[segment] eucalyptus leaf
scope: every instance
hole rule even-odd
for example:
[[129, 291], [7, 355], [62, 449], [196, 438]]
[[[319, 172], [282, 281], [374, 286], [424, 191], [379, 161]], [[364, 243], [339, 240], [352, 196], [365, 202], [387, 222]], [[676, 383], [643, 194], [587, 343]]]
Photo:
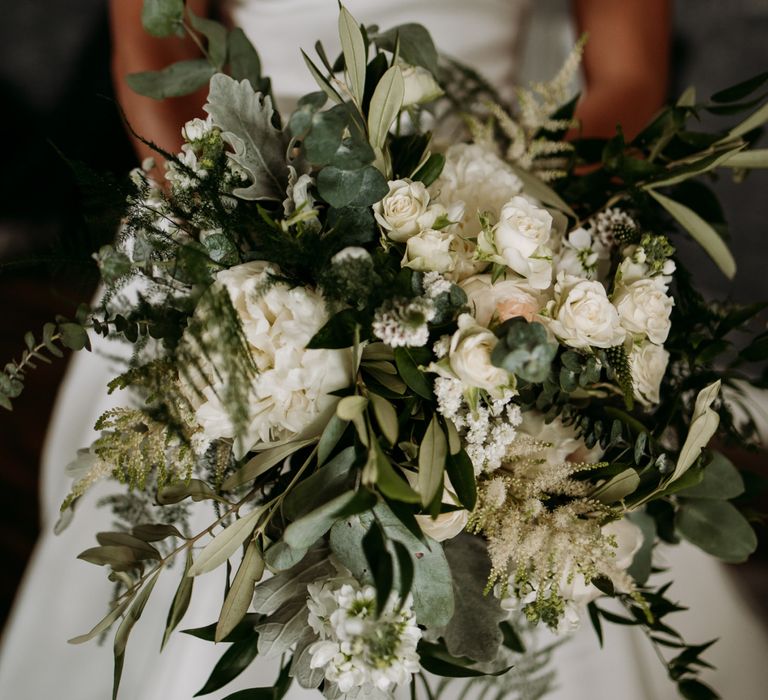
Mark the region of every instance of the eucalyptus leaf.
[[442, 489], [444, 476], [445, 464], [448, 451], [448, 445], [447, 440], [440, 426], [436, 415], [434, 415], [429, 424], [419, 448], [418, 463], [418, 488], [421, 498], [421, 502], [424, 507], [428, 506]]
[[387, 181], [381, 173], [373, 166], [368, 166], [351, 170], [343, 170], [334, 166], [327, 166], [320, 171], [317, 180], [318, 190], [322, 198], [332, 206], [338, 208], [349, 206], [365, 207], [369, 206], [382, 199], [389, 190]]
[[184, 0], [143, 0], [141, 19], [144, 29], [151, 35], [157, 37], [165, 37], [175, 34], [183, 37], [182, 21], [184, 13]]
[[648, 193], [696, 240], [709, 255], [725, 275], [731, 280], [735, 274], [736, 266], [734, 258], [723, 240], [712, 227], [690, 208], [648, 188]]
[[743, 478], [736, 467], [722, 454], [718, 452], [713, 452], [711, 461], [703, 468], [703, 478], [695, 485], [679, 493], [686, 498], [695, 498], [723, 500], [733, 499], [741, 495], [745, 489]]
[[264, 554], [265, 563], [269, 566], [271, 570], [282, 571], [289, 569], [301, 562], [306, 555], [308, 550], [307, 548], [300, 548], [296, 549], [291, 547], [284, 541], [280, 540], [269, 547]]
[[227, 59], [227, 30], [221, 23], [211, 19], [197, 16], [188, 8], [188, 14], [192, 28], [203, 35], [207, 41], [207, 51], [210, 62], [214, 65], [217, 70], [221, 71]]
[[258, 53], [241, 28], [234, 28], [228, 33], [228, 58], [231, 77], [238, 81], [247, 80], [256, 91], [265, 93], [269, 91], [269, 80], [263, 78], [261, 72], [261, 63]]
[[261, 506], [256, 508], [243, 517], [238, 519], [216, 535], [202, 550], [197, 556], [188, 573], [189, 576], [196, 576], [213, 570], [225, 562], [242, 544], [252, 533], [265, 508]]
[[627, 571], [637, 584], [643, 585], [647, 582], [652, 570], [652, 555], [656, 534], [656, 524], [654, 519], [646, 513], [641, 511], [630, 513], [627, 516], [630, 521], [640, 528], [643, 536], [643, 541], [640, 547], [634, 556], [632, 563]]
[[258, 643], [258, 652], [268, 657], [287, 652], [301, 637], [307, 628], [307, 604], [305, 598], [297, 598], [288, 602], [279, 608], [268, 618], [257, 625], [256, 629], [259, 634]]
[[191, 59], [174, 63], [161, 70], [128, 74], [125, 79], [129, 87], [138, 94], [158, 100], [191, 94], [202, 87], [216, 74], [216, 70], [206, 59]]
[[219, 642], [226, 638], [241, 621], [247, 613], [253, 596], [254, 586], [261, 578], [264, 572], [265, 565], [256, 541], [252, 540], [247, 547], [240, 565], [223, 603], [215, 633], [215, 641]]
[[414, 23], [407, 23], [395, 27], [376, 36], [375, 40], [378, 46], [393, 53], [398, 44], [400, 56], [406, 63], [423, 67], [434, 76], [438, 76], [438, 53], [429, 32], [424, 26]]
[[729, 502], [720, 500], [696, 499], [683, 502], [676, 515], [675, 522], [677, 531], [686, 539], [706, 552], [724, 561], [731, 563], [739, 563], [745, 561], [757, 548], [757, 540], [754, 530], [740, 512]]
[[213, 123], [223, 131], [222, 136], [235, 150], [229, 157], [251, 175], [252, 183], [249, 187], [234, 189], [233, 194], [238, 197], [251, 200], [274, 199], [283, 201], [288, 180], [288, 167], [286, 161], [286, 140], [281, 132], [272, 125], [273, 109], [270, 97], [256, 92], [248, 80], [237, 81], [223, 74], [217, 74], [211, 78], [208, 100], [203, 109], [211, 115]]

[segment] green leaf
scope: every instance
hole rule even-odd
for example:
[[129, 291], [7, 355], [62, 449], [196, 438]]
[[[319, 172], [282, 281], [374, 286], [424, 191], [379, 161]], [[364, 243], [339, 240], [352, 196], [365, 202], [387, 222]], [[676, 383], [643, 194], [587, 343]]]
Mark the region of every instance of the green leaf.
[[343, 170], [334, 166], [327, 166], [320, 171], [317, 179], [318, 191], [321, 197], [332, 206], [338, 208], [349, 206], [363, 207], [369, 206], [382, 199], [389, 190], [386, 178], [373, 166], [369, 165], [353, 170]]
[[606, 483], [595, 489], [591, 495], [607, 505], [621, 501], [628, 496], [636, 491], [640, 483], [640, 477], [635, 469], [628, 468], [613, 477]]
[[305, 62], [305, 63], [311, 74], [319, 86], [333, 102], [342, 103], [343, 99], [329, 81], [320, 71], [315, 64], [303, 50], [300, 50]]
[[690, 678], [684, 678], [678, 681], [678, 689], [681, 696], [687, 700], [719, 700], [720, 696], [707, 685], [697, 679], [688, 677]]
[[114, 670], [112, 699], [116, 700], [123, 668], [126, 647], [131, 630], [139, 619], [142, 613], [162, 569], [158, 568], [157, 572], [151, 577], [134, 600], [116, 633], [113, 650], [114, 654]]
[[414, 23], [407, 23], [395, 27], [380, 34], [375, 38], [376, 44], [383, 49], [391, 52], [395, 51], [395, 45], [399, 43], [399, 55], [408, 64], [420, 66], [431, 72], [434, 76], [438, 76], [438, 53], [429, 32], [424, 26]]
[[324, 464], [343, 435], [348, 425], [347, 421], [343, 421], [334, 414], [330, 419], [323, 432], [318, 443], [317, 458], [317, 462], [318, 466]]
[[370, 392], [369, 397], [378, 425], [387, 442], [392, 446], [397, 442], [399, 430], [398, 418], [395, 408], [389, 401], [375, 393]]
[[657, 179], [644, 186], [644, 189], [667, 187], [677, 184], [711, 171], [721, 166], [732, 167], [731, 160], [738, 157], [745, 147], [743, 143], [733, 148], [729, 148], [688, 164], [682, 167], [677, 167], [668, 175], [663, 174]]
[[216, 69], [205, 59], [191, 59], [174, 63], [161, 70], [133, 73], [126, 76], [125, 81], [133, 91], [141, 95], [160, 100], [170, 97], [177, 97], [187, 95], [196, 91], [206, 84], [216, 73]]
[[188, 573], [189, 576], [196, 576], [211, 571], [225, 562], [242, 544], [246, 539], [250, 537], [257, 523], [264, 511], [264, 506], [259, 506], [243, 517], [236, 520], [213, 538], [198, 555]]
[[269, 92], [269, 80], [262, 77], [260, 59], [256, 50], [241, 28], [234, 28], [228, 34], [228, 58], [231, 77], [238, 81], [247, 80], [257, 92]]
[[105, 631], [119, 618], [132, 602], [133, 598], [129, 597], [123, 602], [116, 606], [87, 633], [69, 639], [67, 643], [75, 645], [84, 643], [100, 635]]
[[726, 103], [739, 101], [747, 97], [768, 81], [768, 72], [762, 72], [754, 77], [717, 92], [711, 96], [711, 101], [719, 103]]
[[165, 37], [175, 34], [183, 37], [183, 29], [181, 24], [184, 12], [184, 0], [144, 0], [141, 18], [144, 29], [151, 35], [157, 37]]
[[500, 623], [509, 615], [501, 606], [498, 597], [486, 594], [485, 587], [491, 572], [491, 564], [485, 543], [478, 537], [463, 533], [445, 542], [444, 549], [452, 573], [455, 605], [454, 615], [442, 634], [448, 651], [454, 656], [466, 657], [479, 662], [490, 662], [496, 658], [503, 639]]
[[181, 539], [185, 538], [174, 525], [158, 523], [147, 523], [138, 525], [132, 528], [132, 532], [134, 536], [147, 542], [153, 542], [162, 540], [172, 536]]
[[693, 465], [700, 455], [702, 448], [706, 446], [716, 431], [719, 424], [719, 415], [710, 407], [720, 392], [721, 381], [717, 380], [700, 391], [696, 399], [694, 411], [688, 433], [679, 454], [675, 469], [669, 480], [668, 484], [678, 479]]
[[358, 105], [362, 105], [364, 92], [367, 61], [365, 41], [358, 23], [345, 7], [341, 6], [338, 24], [340, 39], [347, 73], [349, 77], [349, 86], [353, 96]]
[[187, 482], [180, 482], [165, 486], [159, 489], [157, 496], [157, 500], [160, 505], [168, 505], [177, 503], [189, 497], [194, 501], [198, 502], [202, 500], [213, 499], [215, 495], [212, 489], [203, 481], [196, 479], [191, 479]]
[[456, 454], [448, 454], [446, 462], [446, 469], [452, 486], [460, 503], [469, 511], [474, 510], [477, 499], [476, 483], [475, 478], [474, 467], [467, 453], [462, 449]]
[[203, 109], [211, 115], [213, 123], [222, 130], [222, 137], [234, 148], [234, 153], [230, 153], [230, 158], [248, 172], [252, 180], [251, 186], [233, 190], [235, 196], [248, 200], [283, 199], [288, 180], [288, 168], [286, 160], [286, 142], [281, 132], [273, 126], [272, 120], [274, 111], [270, 97], [255, 92], [249, 81], [245, 80], [239, 82], [223, 74], [217, 74], [211, 79], [208, 100]]
[[[255, 626], [259, 620], [260, 616], [255, 613], [248, 613], [243, 619], [223, 642], [231, 643], [253, 638]], [[181, 630], [182, 633], [210, 642], [214, 642], [217, 623], [215, 622], [203, 627]]]
[[736, 271], [736, 263], [731, 253], [723, 240], [712, 227], [691, 209], [649, 188], [648, 193], [699, 243], [728, 278], [732, 279]]
[[362, 545], [368, 566], [368, 569], [371, 573], [376, 591], [376, 604], [377, 614], [381, 614], [384, 610], [392, 590], [394, 579], [393, 562], [392, 557], [386, 547], [386, 543], [382, 532], [377, 522], [373, 520], [362, 540]]
[[429, 400], [433, 399], [431, 384], [425, 373], [420, 370], [412, 355], [407, 348], [399, 347], [395, 349], [395, 360], [399, 374], [411, 390], [423, 398]]
[[59, 327], [59, 331], [61, 335], [61, 341], [64, 346], [74, 351], [78, 351], [84, 348], [90, 349], [90, 343], [87, 332], [80, 324], [74, 323], [62, 323]]
[[129, 547], [136, 553], [136, 555], [142, 558], [159, 560], [161, 557], [157, 549], [156, 549], [146, 542], [128, 533], [122, 532], [101, 532], [96, 535], [97, 540], [100, 545], [109, 546], [115, 545]]
[[307, 345], [307, 349], [342, 349], [354, 345], [356, 332], [360, 324], [357, 313], [354, 309], [345, 309], [330, 317], [329, 319], [311, 339]]
[[634, 556], [632, 563], [628, 569], [628, 573], [635, 581], [638, 585], [644, 585], [647, 581], [651, 573], [652, 567], [652, 555], [656, 534], [656, 527], [655, 520], [649, 515], [642, 511], [635, 511], [627, 515], [630, 521], [639, 527], [643, 536], [643, 541], [641, 546]]
[[436, 154], [431, 154], [425, 163], [413, 174], [412, 179], [415, 181], [420, 181], [427, 187], [431, 185], [440, 176], [445, 164], [445, 156], [438, 153]]
[[295, 452], [316, 442], [316, 438], [291, 442], [261, 452], [251, 459], [242, 467], [224, 481], [221, 487], [224, 491], [233, 490], [259, 477], [273, 467], [279, 464]]
[[768, 149], [755, 149], [753, 150], [745, 150], [736, 152], [725, 160], [722, 164], [724, 167], [746, 169], [768, 168]]
[[222, 656], [214, 668], [209, 678], [201, 690], [196, 693], [194, 697], [205, 695], [220, 689], [242, 673], [251, 663], [258, 653], [257, 636], [255, 631], [251, 637], [234, 643]]
[[740, 138], [751, 131], [760, 127], [768, 121], [768, 102], [767, 102], [746, 119], [730, 131], [723, 141]]
[[374, 461], [376, 474], [375, 481], [376, 485], [383, 495], [391, 499], [407, 503], [420, 503], [421, 499], [420, 495], [396, 472], [387, 456], [383, 451], [378, 440], [374, 439], [370, 448], [369, 461]]
[[183, 618], [189, 606], [193, 590], [194, 579], [188, 575], [193, 560], [191, 549], [188, 548], [185, 567], [179, 585], [175, 594], [168, 613], [165, 630], [161, 644], [161, 652], [171, 635]]
[[219, 642], [226, 638], [243, 619], [248, 611], [253, 595], [255, 585], [262, 577], [265, 566], [257, 542], [252, 540], [247, 547], [240, 565], [222, 606], [215, 633], [215, 641]]
[[221, 23], [214, 20], [197, 16], [188, 8], [188, 14], [192, 27], [206, 38], [207, 42], [207, 50], [210, 62], [215, 66], [217, 70], [221, 71], [227, 59], [227, 30]]
[[728, 500], [738, 497], [744, 492], [745, 488], [743, 479], [737, 468], [722, 454], [718, 452], [713, 452], [711, 461], [703, 468], [703, 479], [692, 487], [680, 492], [680, 495], [686, 498]]
[[269, 566], [271, 570], [282, 571], [292, 568], [303, 560], [307, 553], [308, 549], [304, 548], [298, 549], [291, 548], [286, 542], [280, 540], [268, 548], [264, 555], [265, 563]]
[[292, 646], [299, 641], [307, 627], [307, 603], [306, 596], [294, 599], [282, 606], [272, 615], [258, 624], [256, 628], [259, 634], [258, 645], [259, 654], [270, 656], [277, 654], [287, 653]]
[[384, 74], [375, 89], [370, 104], [368, 118], [369, 139], [373, 149], [383, 149], [391, 126], [401, 110], [405, 92], [405, 84], [400, 66], [395, 65], [388, 69]]
[[356, 395], [343, 397], [337, 405], [336, 414], [341, 420], [349, 422], [354, 420], [362, 415], [368, 403], [368, 399], [362, 396]]
[[414, 563], [409, 551], [401, 542], [394, 540], [392, 543], [398, 563], [399, 581], [398, 587], [401, 603], [406, 599], [412, 588], [415, 572]]
[[289, 525], [284, 532], [283, 539], [289, 546], [295, 549], [307, 549], [321, 537], [342, 517], [350, 506], [359, 504], [360, 508], [367, 509], [372, 505], [368, 493], [358, 499], [358, 491], [348, 491], [317, 508], [305, 516]]
[[254, 688], [237, 691], [222, 698], [222, 700], [275, 700], [275, 691], [274, 687], [262, 687], [258, 688]]
[[422, 668], [429, 672], [439, 676], [450, 678], [458, 678], [475, 677], [491, 675], [500, 675], [508, 671], [509, 667], [492, 674], [487, 673], [487, 671], [471, 668], [471, 662], [467, 659], [453, 656], [443, 649], [440, 645], [422, 641], [418, 647], [418, 651]]
[[140, 561], [150, 559], [157, 559], [158, 557], [149, 553], [145, 553], [130, 547], [119, 545], [108, 545], [106, 546], [92, 547], [79, 554], [77, 558], [96, 565], [105, 566], [109, 566], [116, 571], [123, 571], [131, 568], [137, 565]]
[[443, 485], [445, 465], [448, 448], [447, 440], [440, 426], [436, 415], [434, 415], [427, 428], [419, 449], [418, 460], [418, 490], [420, 494], [422, 506], [427, 507], [442, 490]]
[[739, 563], [744, 561], [756, 550], [757, 540], [754, 531], [748, 522], [730, 502], [718, 500], [697, 499], [687, 500], [681, 504], [675, 519], [677, 531], [686, 539], [706, 552], [729, 563]]

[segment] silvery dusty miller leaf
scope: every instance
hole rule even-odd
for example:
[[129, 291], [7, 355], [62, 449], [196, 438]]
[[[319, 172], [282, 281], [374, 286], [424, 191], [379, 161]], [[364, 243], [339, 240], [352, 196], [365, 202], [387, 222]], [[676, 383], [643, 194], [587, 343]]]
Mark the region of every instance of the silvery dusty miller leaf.
[[282, 133], [272, 125], [273, 108], [270, 97], [255, 92], [247, 80], [238, 82], [223, 74], [216, 74], [211, 80], [208, 101], [204, 108], [211, 116], [213, 123], [221, 129], [223, 137], [234, 149], [234, 154], [230, 154], [232, 160], [246, 170], [253, 182], [247, 187], [234, 190], [235, 196], [248, 200], [271, 199], [283, 200], [288, 179], [288, 167], [286, 161], [286, 142]]

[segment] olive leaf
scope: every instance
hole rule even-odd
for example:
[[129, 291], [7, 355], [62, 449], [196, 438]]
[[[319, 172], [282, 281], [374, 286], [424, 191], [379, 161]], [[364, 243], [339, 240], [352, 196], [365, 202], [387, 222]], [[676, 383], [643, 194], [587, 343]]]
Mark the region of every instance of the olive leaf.
[[240, 565], [222, 606], [215, 634], [215, 641], [219, 642], [226, 638], [242, 619], [248, 611], [253, 595], [254, 586], [261, 578], [264, 572], [265, 565], [256, 541], [252, 540], [247, 547]]
[[418, 458], [418, 488], [421, 498], [421, 502], [424, 507], [428, 506], [442, 489], [446, 458], [448, 451], [448, 442], [440, 426], [436, 414], [430, 422], [420, 446]]

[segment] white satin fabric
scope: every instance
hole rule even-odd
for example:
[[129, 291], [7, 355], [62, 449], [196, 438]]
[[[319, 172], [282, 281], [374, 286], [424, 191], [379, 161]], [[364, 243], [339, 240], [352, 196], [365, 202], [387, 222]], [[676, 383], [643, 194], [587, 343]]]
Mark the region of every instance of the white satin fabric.
[[[77, 354], [60, 391], [44, 455], [42, 495], [43, 531], [0, 647], [0, 698], [18, 700], [107, 700], [112, 682], [111, 633], [104, 645], [68, 646], [64, 640], [88, 630], [106, 610], [111, 588], [102, 571], [74, 557], [94, 544], [94, 532], [110, 528], [110, 511], [96, 507], [97, 498], [115, 490], [112, 484], [103, 484], [82, 501], [73, 523], [59, 538], [51, 531], [70, 481], [62, 470], [79, 448], [88, 445], [95, 436], [91, 426], [104, 410], [126, 398], [106, 395], [106, 384], [119, 367], [107, 357], [126, 353], [125, 348], [97, 340], [93, 354]], [[719, 668], [704, 675], [718, 687], [724, 700], [760, 700], [768, 683], [768, 638], [722, 567], [690, 546], [683, 546], [667, 554], [675, 584], [670, 593], [691, 606], [693, 612], [678, 614], [676, 624], [692, 641], [703, 642], [717, 635], [722, 639], [707, 657]], [[526, 9], [525, 0], [420, 0], [346, 0], [346, 5], [360, 21], [386, 27], [414, 20], [428, 25], [440, 47], [484, 72], [504, 92], [510, 91], [517, 61], [518, 30]], [[636, 630], [605, 625], [606, 645], [602, 652], [588, 623], [555, 653], [559, 689], [549, 697], [555, 700], [674, 700], [678, 696], [644, 637]], [[159, 648], [167, 611], [181, 573], [180, 565], [162, 573], [142, 618], [134, 629], [128, 648], [120, 696], [125, 700], [186, 700], [201, 688], [214, 665], [226, 648], [176, 633], [160, 655]], [[310, 50], [318, 37], [332, 56], [337, 50], [335, 0], [254, 0], [238, 3], [231, 9], [236, 23], [252, 36], [283, 105], [316, 88], [304, 68], [297, 46]], [[215, 620], [222, 597], [222, 572], [213, 572], [196, 579], [192, 605], [180, 627], [199, 627]], [[238, 689], [270, 684], [278, 673], [279, 659], [260, 659], [230, 686], [209, 696], [218, 700]], [[292, 687], [288, 700], [320, 697], [314, 692]], [[549, 46], [529, 47], [528, 56], [545, 55]], [[209, 514], [201, 507], [196, 526], [207, 526]]]

